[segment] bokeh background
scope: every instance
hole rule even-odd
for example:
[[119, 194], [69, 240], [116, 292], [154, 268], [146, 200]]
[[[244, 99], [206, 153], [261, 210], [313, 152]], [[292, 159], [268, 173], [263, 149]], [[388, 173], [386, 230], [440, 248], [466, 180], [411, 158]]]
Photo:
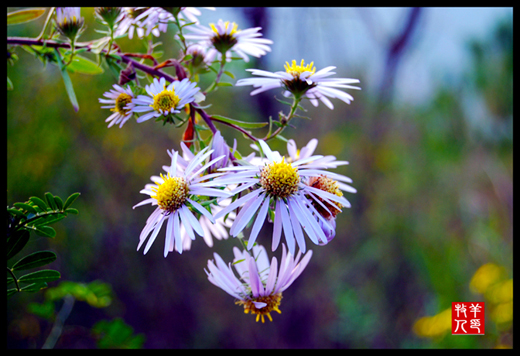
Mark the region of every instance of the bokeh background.
[[[99, 320], [121, 319], [143, 338], [142, 348], [483, 348], [512, 347], [512, 170], [513, 8], [218, 8], [214, 11], [202, 9], [201, 24], [223, 20], [237, 21], [240, 29], [262, 25], [264, 37], [274, 40], [271, 53], [248, 63], [235, 61], [227, 68], [237, 79], [249, 76], [243, 69], [283, 70], [284, 61], [314, 61], [315, 67], [336, 66], [337, 77], [360, 78], [362, 91], [349, 91], [356, 98], [350, 106], [334, 99], [335, 110], [303, 104], [312, 120], [296, 119], [283, 135], [295, 139], [299, 148], [313, 138], [319, 139], [318, 153], [351, 162], [335, 171], [351, 177], [358, 194], [346, 194], [353, 206], [337, 216], [337, 236], [328, 246], [312, 246], [314, 254], [308, 267], [283, 296], [280, 314], [273, 314], [273, 322], [257, 323], [233, 302], [233, 298], [207, 281], [204, 268], [214, 252], [229, 260], [236, 242], [231, 239], [216, 241], [212, 249], [198, 238], [187, 253], [164, 256], [159, 238], [146, 256], [136, 249], [138, 238], [152, 207], [131, 208], [145, 197], [138, 192], [168, 161], [167, 149], [178, 149], [183, 131], [149, 121], [141, 124], [129, 121], [123, 128], [105, 126], [109, 111], [100, 107], [98, 100], [117, 80], [109, 71], [97, 76], [70, 74], [81, 109], [75, 113], [68, 99], [58, 68], [43, 64], [21, 48], [15, 49], [20, 59], [6, 70], [15, 88], [7, 93], [7, 205], [49, 192], [64, 198], [75, 192], [82, 193], [74, 205], [80, 212], [56, 224], [57, 238], [32, 237], [27, 250], [51, 249], [59, 258], [49, 266], [62, 274], [61, 281], [49, 283], [51, 288], [63, 281], [107, 283], [112, 291], [111, 304], [102, 308], [77, 300], [54, 348], [99, 348], [91, 329]], [[42, 348], [54, 323], [30, 311], [28, 305], [46, 301], [44, 292], [12, 295], [7, 301], [7, 348]], [[274, 99], [282, 94], [272, 91], [251, 98], [248, 87], [223, 87], [208, 98], [212, 105], [208, 112], [247, 121], [264, 121], [287, 108]], [[484, 301], [486, 305], [486, 334], [482, 336], [451, 336], [449, 310], [454, 301]], [[34, 22], [8, 27], [8, 36], [37, 37], [43, 25], [45, 16]], [[82, 9], [88, 27], [80, 41], [97, 38], [101, 25], [94, 21], [93, 8]], [[162, 60], [176, 56], [179, 51], [170, 33], [161, 35]], [[228, 143], [237, 138], [239, 152], [249, 153], [249, 140], [222, 125], [221, 129]], [[138, 40], [121, 40], [122, 51], [135, 52], [145, 50]], [[257, 241], [269, 245], [271, 228], [267, 225]], [[272, 147], [286, 153], [285, 143], [276, 139]]]

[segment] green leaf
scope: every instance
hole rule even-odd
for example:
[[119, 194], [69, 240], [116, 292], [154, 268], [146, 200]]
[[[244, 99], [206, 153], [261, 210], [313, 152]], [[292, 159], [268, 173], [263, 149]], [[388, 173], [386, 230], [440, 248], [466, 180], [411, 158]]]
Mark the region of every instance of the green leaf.
[[25, 230], [20, 230], [22, 231], [18, 231], [13, 235], [7, 239], [7, 260], [8, 260], [13, 257], [24, 248], [28, 241], [30, 236], [29, 232]]
[[293, 105], [289, 102], [279, 99], [275, 96], [274, 98], [279, 102], [287, 105], [291, 106]]
[[7, 279], [7, 285], [8, 285], [14, 282], [14, 280], [12, 276], [8, 276]]
[[275, 221], [275, 212], [273, 210], [269, 209], [268, 211], [270, 219], [272, 220], [270, 221]]
[[9, 77], [7, 77], [7, 90], [13, 90], [14, 88], [14, 87], [11, 80], [10, 81]]
[[235, 150], [233, 154], [235, 158], [239, 160], [243, 159], [243, 158], [240, 153], [236, 150]]
[[57, 257], [55, 253], [50, 251], [38, 251], [24, 257], [15, 263], [11, 268], [13, 271], [29, 269], [43, 266], [52, 262], [56, 260]]
[[27, 310], [31, 313], [35, 315], [45, 319], [50, 320], [54, 317], [55, 309], [55, 303], [51, 301], [46, 301], [42, 303], [37, 303], [33, 302], [28, 304], [27, 306]]
[[53, 198], [56, 205], [58, 209], [58, 210], [62, 211], [63, 209], [63, 202], [60, 197], [56, 196], [53, 197]]
[[18, 282], [31, 283], [37, 283], [54, 281], [62, 277], [61, 276], [61, 275], [58, 271], [47, 269], [43, 270], [42, 270], [30, 273], [20, 277]]
[[78, 192], [71, 194], [66, 200], [63, 206], [63, 208], [64, 210], [68, 208], [77, 198], [80, 194], [81, 193]]
[[26, 218], [26, 215], [21, 211], [17, 209], [13, 208], [8, 208], [7, 211], [9, 213], [12, 215], [15, 215], [21, 218]]
[[231, 72], [227, 71], [223, 71], [223, 73], [227, 75], [233, 79], [235, 79], [235, 77]]
[[59, 53], [57, 49], [54, 50], [57, 52], [57, 58], [60, 69], [66, 90], [70, 100], [73, 107], [76, 112], [79, 110], [79, 106], [70, 77], [68, 73], [66, 68], [61, 61]]
[[37, 234], [41, 236], [53, 238], [56, 236], [56, 232], [52, 227], [46, 226], [27, 226], [28, 228], [32, 228], [35, 232]]
[[278, 135], [274, 137], [284, 142], [288, 142], [288, 139], [280, 135]]
[[86, 302], [90, 305], [97, 308], [103, 308], [108, 306], [112, 303], [113, 297], [113, 293], [110, 285], [99, 281], [94, 281], [88, 284], [80, 283], [69, 281], [63, 281], [58, 286], [48, 289], [45, 298], [53, 301], [61, 299], [68, 294], [72, 295], [77, 300]]
[[233, 85], [232, 83], [224, 82], [220, 82], [216, 84], [218, 85], [216, 86], [233, 86]]
[[48, 286], [46, 282], [37, 282], [28, 285], [21, 288], [22, 291], [29, 292], [36, 292], [41, 290], [47, 287]]
[[67, 208], [65, 211], [68, 213], [75, 215], [76, 215], [80, 212], [77, 209], [73, 208]]
[[46, 192], [45, 194], [45, 198], [47, 203], [53, 210], [57, 210], [57, 206], [54, 200], [54, 196], [49, 192]]
[[57, 212], [43, 212], [39, 217], [34, 220], [30, 221], [27, 226], [37, 227], [49, 225], [61, 220], [67, 216], [65, 213]]
[[237, 159], [236, 162], [241, 166], [251, 166], [253, 165], [249, 162], [243, 159]]
[[119, 62], [123, 61], [122, 60], [121, 56], [111, 53], [109, 56], [110, 58]]
[[32, 21], [38, 18], [44, 14], [46, 10], [45, 8], [33, 8], [29, 9], [25, 9], [12, 12], [7, 14], [7, 25], [13, 25], [27, 22]]
[[98, 64], [84, 57], [79, 56], [76, 54], [73, 59], [71, 63], [67, 67], [67, 71], [74, 73], [80, 73], [90, 75], [95, 75], [102, 74], [104, 71]]
[[47, 204], [41, 199], [37, 197], [30, 197], [29, 200], [31, 201], [41, 209], [41, 210], [46, 211], [47, 209]]
[[19, 209], [24, 210], [30, 213], [37, 214], [38, 212], [34, 207], [28, 204], [24, 203], [14, 203], [13, 206]]
[[243, 128], [251, 128], [249, 129], [256, 128], [260, 128], [265, 126], [269, 124], [266, 122], [245, 122], [229, 118], [219, 115], [212, 115], [212, 118], [216, 119], [219, 121], [230, 123]]
[[92, 331], [95, 334], [99, 336], [97, 347], [100, 349], [141, 349], [145, 339], [143, 334], [134, 335], [134, 329], [128, 325], [120, 318], [116, 318], [110, 321], [104, 320], [99, 321], [93, 326]]

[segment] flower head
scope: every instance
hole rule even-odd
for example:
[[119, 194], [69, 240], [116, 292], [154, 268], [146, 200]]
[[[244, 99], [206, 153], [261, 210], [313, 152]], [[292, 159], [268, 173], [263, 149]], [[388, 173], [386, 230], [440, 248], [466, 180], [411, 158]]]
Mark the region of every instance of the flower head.
[[[321, 168], [336, 168], [340, 165], [345, 165], [350, 163], [347, 161], [337, 161], [334, 156], [329, 155], [307, 162], [301, 166], [308, 168], [310, 172], [314, 167], [316, 175], [308, 175], [302, 179], [302, 184], [306, 185], [306, 196], [309, 200], [312, 206], [318, 214], [315, 214], [319, 224], [327, 238], [327, 243], [331, 241], [335, 236], [336, 223], [335, 221], [336, 215], [340, 212], [343, 205], [336, 201], [332, 201], [322, 195], [327, 193], [335, 195], [339, 197], [343, 196], [342, 190], [352, 193], [356, 193], [356, 189], [343, 182], [353, 183], [350, 178], [320, 169]], [[305, 159], [312, 156], [318, 144], [318, 139], [311, 139], [306, 146], [298, 150], [295, 141], [291, 139], [287, 144], [287, 149], [290, 161], [295, 161], [299, 159]]]
[[[228, 229], [230, 228], [235, 217], [235, 213], [231, 212], [225, 217], [220, 217], [211, 221], [206, 215], [201, 214], [199, 220], [201, 226], [204, 233], [202, 236], [204, 240], [209, 247], [213, 247], [213, 238], [219, 240], [229, 238]], [[215, 152], [216, 146], [213, 142], [211, 149], [214, 151], [209, 155], [209, 160], [214, 163], [206, 167], [201, 163], [196, 165], [192, 170], [199, 172], [199, 177], [209, 178], [221, 175], [223, 173], [214, 173], [211, 167], [216, 165], [220, 167], [222, 161], [227, 160], [227, 156], [222, 152], [216, 156]], [[180, 174], [185, 171], [190, 162], [195, 156], [189, 149], [186, 144], [181, 142], [181, 148], [183, 152], [182, 156], [178, 155], [177, 160], [177, 173]], [[192, 239], [181, 220], [180, 229], [182, 250], [186, 251], [191, 249]], [[219, 201], [218, 205], [214, 204], [209, 205], [211, 215], [213, 216], [224, 207], [230, 204], [231, 199], [226, 198]], [[172, 240], [169, 247], [169, 252], [174, 251], [174, 245]], [[163, 166], [163, 169], [168, 172], [171, 166]], [[160, 177], [154, 176], [151, 179], [156, 181]], [[173, 158], [173, 151], [167, 153]], [[229, 192], [229, 186], [224, 189]], [[222, 157], [222, 159], [217, 158]]]
[[108, 108], [114, 113], [106, 119], [106, 122], [109, 122], [108, 127], [110, 127], [115, 124], [119, 124], [120, 129], [133, 114], [132, 108], [136, 105], [133, 103], [134, 95], [131, 89], [128, 86], [126, 89], [116, 84], [114, 84], [111, 90], [103, 94], [107, 99], [99, 99], [99, 103], [108, 104], [110, 105], [100, 107], [103, 108]]
[[[198, 24], [199, 22], [197, 16], [201, 16], [201, 12], [196, 8], [192, 7], [129, 7], [124, 9], [126, 10], [126, 16], [116, 31], [116, 35], [122, 35], [128, 32], [128, 37], [132, 39], [134, 30], [137, 30], [137, 34], [139, 38], [152, 34], [158, 38], [161, 32], [166, 34], [169, 22], [175, 22], [176, 16], [181, 23], [185, 23], [192, 22]], [[215, 8], [206, 8], [210, 10]]]
[[[305, 159], [312, 156], [316, 148], [318, 143], [318, 139], [312, 138], [307, 144], [307, 145], [298, 150], [295, 140], [289, 139], [287, 143], [287, 151], [288, 155], [287, 159], [290, 163], [301, 159]], [[340, 165], [345, 165], [349, 163], [348, 161], [337, 161], [335, 156], [327, 155], [315, 160], [305, 163], [306, 167], [316, 166], [314, 167], [336, 168]]]
[[199, 201], [199, 196], [217, 197], [228, 198], [230, 193], [218, 188], [221, 184], [210, 180], [220, 174], [206, 175], [201, 175], [210, 165], [223, 158], [223, 156], [218, 157], [206, 163], [205, 160], [214, 152], [207, 147], [190, 159], [185, 161], [184, 170], [178, 169], [177, 159], [181, 159], [176, 151], [169, 153], [172, 159], [171, 164], [166, 170], [166, 174], [150, 177], [155, 184], [147, 184], [141, 193], [151, 196], [132, 208], [147, 204], [157, 207], [147, 220], [146, 224], [140, 235], [139, 242], [137, 249], [139, 250], [147, 238], [151, 234], [143, 252], [146, 254], [157, 236], [164, 222], [167, 222], [164, 256], [175, 249], [181, 254], [183, 250], [182, 235], [180, 230], [181, 222], [192, 241], [195, 237], [194, 232], [201, 236], [205, 235], [204, 230], [194, 214], [203, 214], [210, 222], [215, 223], [213, 216]]
[[263, 140], [259, 142], [267, 159], [260, 165], [249, 165], [225, 168], [219, 169], [223, 171], [232, 172], [232, 174], [218, 177], [216, 181], [228, 184], [237, 184], [237, 188], [231, 191], [235, 194], [249, 188], [250, 192], [244, 195], [219, 212], [214, 216], [219, 217], [241, 206], [241, 211], [237, 215], [230, 230], [231, 236], [237, 236], [257, 214], [248, 241], [248, 249], [255, 242], [261, 227], [265, 221], [269, 211], [274, 214], [272, 247], [273, 251], [279, 245], [282, 229], [290, 252], [294, 254], [296, 241], [301, 251], [305, 252], [305, 247], [304, 231], [314, 244], [327, 243], [327, 238], [323, 230], [318, 223], [319, 213], [313, 205], [313, 199], [322, 199], [328, 204], [339, 204], [350, 208], [350, 203], [343, 197], [311, 186], [305, 183], [309, 177], [321, 174], [326, 171], [319, 169], [324, 167], [310, 162], [320, 160], [324, 156], [316, 155], [288, 163], [278, 152], [273, 152]]
[[[116, 37], [128, 34], [128, 38], [131, 39], [133, 38], [134, 31], [136, 31], [139, 38], [144, 37], [145, 31], [141, 22], [137, 18], [149, 8], [143, 7], [124, 7], [123, 10], [124, 17], [119, 22], [115, 32]], [[160, 31], [157, 29], [152, 29], [151, 32], [154, 36], [158, 37], [160, 35]]]
[[211, 146], [214, 151], [211, 156], [213, 158], [220, 156], [224, 156], [224, 158], [209, 167], [209, 173], [215, 172], [219, 169], [228, 166], [230, 149], [226, 143], [219, 130], [213, 136]]
[[208, 57], [207, 53], [208, 49], [199, 44], [195, 43], [193, 44], [189, 44], [186, 51], [186, 54], [193, 56], [188, 62], [191, 68], [193, 74], [196, 74], [200, 72], [204, 73], [207, 69], [207, 66], [210, 65], [214, 58]]
[[196, 87], [196, 83], [190, 82], [187, 77], [181, 81], [175, 81], [167, 86], [165, 80], [162, 76], [160, 79], [154, 78], [153, 83], [145, 87], [146, 91], [149, 95], [140, 95], [134, 100], [135, 106], [133, 112], [146, 113], [137, 119], [138, 123], [145, 121], [153, 117], [167, 116], [171, 114], [179, 113], [184, 106], [195, 101], [196, 95], [201, 88]]
[[226, 265], [224, 261], [218, 254], [214, 253], [215, 261], [209, 259], [206, 272], [209, 281], [222, 289], [230, 295], [236, 298], [235, 304], [242, 305], [246, 314], [250, 313], [256, 315], [256, 321], [265, 321], [265, 317], [272, 321], [270, 313], [274, 311], [281, 313], [279, 306], [282, 298], [282, 292], [286, 290], [302, 272], [306, 267], [312, 255], [312, 251], [308, 251], [301, 260], [301, 250], [295, 257], [286, 251], [285, 245], [282, 245], [282, 256], [278, 269], [278, 260], [274, 256], [269, 264], [269, 262], [265, 247], [256, 244], [252, 249], [252, 257], [248, 251], [240, 251], [237, 247], [233, 249], [235, 257], [233, 263], [234, 268], [238, 275], [238, 278], [233, 271], [230, 264]]
[[269, 45], [273, 43], [270, 39], [261, 38], [260, 27], [251, 28], [244, 30], [238, 30], [238, 24], [220, 20], [216, 24], [212, 24], [208, 27], [199, 25], [188, 28], [193, 33], [184, 35], [186, 39], [198, 41], [198, 44], [208, 49], [207, 58], [212, 61], [217, 55], [219, 60], [223, 55], [229, 60], [232, 51], [238, 54], [246, 62], [250, 61], [248, 56], [260, 57], [271, 50]]
[[56, 11], [56, 28], [63, 36], [67, 37], [73, 42], [81, 33], [83, 31], [84, 19], [81, 15], [81, 7], [57, 7], [55, 11]]
[[328, 98], [337, 98], [348, 104], [355, 99], [349, 94], [337, 88], [361, 90], [360, 88], [351, 84], [359, 83], [359, 79], [341, 78], [327, 78], [335, 73], [330, 71], [336, 68], [333, 65], [317, 71], [313, 62], [306, 64], [303, 59], [298, 65], [294, 59], [290, 65], [287, 61], [285, 67], [285, 71], [270, 72], [257, 69], [246, 69], [254, 75], [260, 76], [262, 78], [247, 78], [238, 80], [236, 84], [238, 86], [253, 85], [256, 89], [251, 92], [251, 96], [274, 88], [283, 88], [285, 96], [294, 96], [298, 98], [304, 97], [310, 100], [314, 106], [318, 106], [318, 100], [322, 101], [328, 108], [333, 109], [333, 105]]
[[116, 24], [124, 18], [125, 14], [122, 7], [95, 7], [95, 14], [98, 19], [109, 27], [114, 28]]

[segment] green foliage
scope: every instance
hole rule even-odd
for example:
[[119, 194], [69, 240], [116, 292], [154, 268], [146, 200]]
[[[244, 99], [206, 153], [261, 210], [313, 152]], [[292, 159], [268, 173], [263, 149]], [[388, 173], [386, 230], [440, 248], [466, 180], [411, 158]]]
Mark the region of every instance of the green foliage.
[[7, 206], [7, 282], [7, 286], [15, 285], [7, 290], [7, 296], [23, 291], [28, 292], [35, 292], [47, 287], [47, 283], [58, 279], [62, 276], [58, 271], [46, 269], [33, 272], [17, 277], [15, 272], [41, 267], [51, 263], [56, 260], [56, 254], [51, 251], [37, 251], [23, 257], [9, 266], [9, 261], [19, 253], [27, 244], [32, 231], [41, 236], [55, 238], [56, 232], [50, 225], [64, 218], [69, 214], [77, 214], [78, 210], [69, 207], [80, 194], [75, 193], [68, 197], [64, 204], [61, 198], [50, 193], [44, 195], [45, 201], [37, 197], [31, 197], [26, 203], [16, 202], [12, 207]]
[[58, 54], [59, 53], [58, 49], [55, 49], [56, 55], [56, 60], [60, 69], [60, 73], [61, 73], [67, 94], [71, 103], [73, 107], [76, 112], [79, 110], [79, 104], [78, 104], [73, 85], [67, 70], [67, 66], [64, 64], [62, 60]]
[[[115, 298], [111, 285], [98, 280], [88, 283], [81, 283], [70, 281], [63, 281], [58, 286], [47, 289], [44, 294], [45, 300], [41, 303], [32, 302], [28, 304], [27, 311], [32, 314], [51, 322], [57, 322], [58, 314], [57, 308], [59, 302], [66, 299], [85, 302], [91, 306], [97, 308], [105, 308], [109, 306]], [[91, 334], [96, 340], [98, 348], [105, 349], [137, 349], [142, 348], [145, 338], [143, 334], [139, 334], [135, 335], [132, 327], [128, 325], [120, 318], [116, 318], [112, 320], [102, 320], [95, 323], [91, 330]], [[60, 323], [65, 322], [62, 319]]]
[[45, 298], [50, 301], [56, 301], [61, 299], [68, 295], [73, 296], [76, 300], [83, 301], [96, 308], [103, 308], [109, 306], [113, 300], [113, 292], [110, 284], [105, 283], [98, 281], [94, 281], [87, 284], [69, 281], [63, 281], [57, 286], [46, 290], [45, 294]]
[[12, 12], [7, 14], [7, 25], [12, 25], [19, 24], [35, 20], [44, 14], [46, 10], [45, 8], [29, 8], [31, 9], [26, 9]]
[[265, 127], [269, 123], [265, 122], [245, 122], [233, 119], [219, 115], [214, 115], [211, 117], [217, 120], [215, 121], [220, 121], [228, 123], [235, 125], [239, 127], [252, 129]]
[[[68, 72], [73, 73], [78, 73], [90, 75], [96, 75], [104, 73], [103, 68], [96, 63], [89, 59], [85, 57], [80, 56], [76, 53], [72, 59], [70, 63], [66, 68]], [[71, 55], [69, 52], [68, 54], [64, 54], [64, 58], [65, 62], [69, 62]]]
[[110, 321], [102, 320], [95, 324], [92, 329], [93, 334], [98, 336], [97, 346], [101, 349], [138, 349], [142, 348], [145, 338], [143, 334], [139, 334], [135, 335], [132, 327], [127, 324], [120, 318], [116, 318]]
[[48, 288], [44, 293], [45, 301], [41, 303], [32, 302], [28, 306], [29, 312], [45, 319], [52, 321], [55, 317], [56, 302], [59, 302], [67, 296], [73, 297], [75, 300], [85, 302], [91, 306], [97, 308], [104, 308], [109, 306], [112, 302], [114, 297], [111, 285], [97, 280], [89, 283], [82, 283], [70, 281], [64, 281], [60, 283], [55, 287]]

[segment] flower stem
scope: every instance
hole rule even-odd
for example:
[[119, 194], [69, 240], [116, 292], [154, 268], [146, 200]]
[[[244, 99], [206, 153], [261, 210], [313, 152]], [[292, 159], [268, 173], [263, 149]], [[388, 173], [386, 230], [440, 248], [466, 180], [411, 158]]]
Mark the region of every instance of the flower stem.
[[215, 88], [218, 84], [224, 71], [224, 67], [226, 63], [226, 59], [225, 54], [222, 54], [222, 58], [220, 63], [220, 67], [214, 82], [212, 82], [204, 92], [205, 93], [207, 93], [215, 89]]
[[40, 34], [39, 35], [36, 39], [36, 40], [40, 40], [43, 38], [44, 34], [47, 29], [51, 19], [54, 13], [55, 7], [51, 7], [47, 17], [43, 28]]
[[281, 118], [280, 123], [282, 125], [271, 134], [266, 136], [263, 140], [266, 141], [276, 137], [279, 134], [283, 131], [293, 117], [300, 102], [302, 100], [301, 97], [296, 97], [296, 95], [293, 99], [293, 102], [289, 113], [287, 116], [283, 116], [283, 114], [280, 114]]

